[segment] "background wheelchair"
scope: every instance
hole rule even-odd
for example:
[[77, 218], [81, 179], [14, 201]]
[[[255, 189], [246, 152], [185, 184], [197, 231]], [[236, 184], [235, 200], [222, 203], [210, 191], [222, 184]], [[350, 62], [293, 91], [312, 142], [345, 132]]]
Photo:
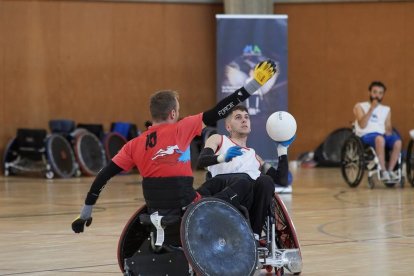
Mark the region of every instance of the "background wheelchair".
[[[96, 176], [100, 169], [106, 165], [106, 159], [104, 147], [98, 138], [96, 134], [87, 129], [88, 125], [84, 125], [86, 128], [76, 128], [74, 120], [59, 119], [55, 120], [50, 120], [49, 125], [52, 135], [59, 135], [64, 138], [73, 153], [76, 166], [75, 176], [81, 176], [82, 173], [88, 176]], [[100, 129], [94, 126], [97, 125], [92, 125], [92, 130]], [[103, 126], [102, 128], [102, 135], [103, 133]]]
[[302, 267], [302, 262], [299, 244], [293, 224], [282, 201], [276, 194], [271, 213], [268, 217], [264, 228], [265, 234], [265, 242], [258, 247], [248, 221], [236, 208], [224, 201], [213, 198], [205, 198], [189, 206], [182, 217], [167, 216], [161, 219], [148, 214], [146, 206], [141, 207], [131, 218], [126, 225], [121, 235], [118, 246], [118, 260], [119, 266], [124, 275], [252, 275], [257, 274], [259, 268], [264, 267], [270, 272], [274, 266], [276, 275], [282, 275], [285, 268], [293, 273], [300, 274]]
[[[378, 158], [376, 154], [375, 149], [368, 145], [364, 144], [360, 138], [353, 133], [345, 142], [341, 151], [341, 171], [344, 179], [350, 187], [356, 187], [360, 184], [366, 169], [368, 172], [368, 188], [374, 188], [376, 183], [380, 182], [380, 168]], [[402, 187], [404, 186], [405, 179], [402, 173], [402, 160], [401, 153], [394, 171], [398, 174], [398, 179], [387, 182], [383, 182], [386, 187], [394, 187], [397, 183]], [[388, 152], [386, 152], [386, 159], [388, 159]]]
[[409, 132], [410, 136], [410, 141], [408, 145], [406, 159], [406, 172], [407, 178], [412, 187], [414, 187], [414, 129]]
[[40, 174], [49, 179], [53, 178], [56, 175], [60, 177], [65, 178], [73, 176], [77, 169], [74, 154], [69, 144], [65, 138], [58, 134], [52, 134], [47, 136], [46, 130], [42, 129], [18, 129], [16, 137], [10, 140], [6, 147], [3, 160], [5, 176], [19, 174]]
[[[78, 124], [75, 128], [75, 124], [74, 120], [58, 119], [49, 121], [49, 126], [52, 133], [61, 135], [67, 139], [73, 148], [78, 167], [76, 176], [80, 176], [82, 171], [83, 175], [94, 176], [116, 155], [123, 145], [127, 143], [127, 139], [118, 132], [114, 132], [104, 133], [104, 129], [102, 124]], [[129, 124], [120, 130], [129, 131]], [[111, 126], [115, 127], [119, 124], [115, 123]]]

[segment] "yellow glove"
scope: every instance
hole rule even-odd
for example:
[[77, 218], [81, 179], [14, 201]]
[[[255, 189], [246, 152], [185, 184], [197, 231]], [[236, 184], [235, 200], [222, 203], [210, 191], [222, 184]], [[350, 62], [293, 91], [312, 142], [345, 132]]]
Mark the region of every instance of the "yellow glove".
[[266, 60], [256, 65], [253, 74], [253, 78], [251, 81], [244, 85], [245, 90], [250, 94], [252, 94], [256, 91], [262, 86], [277, 73], [277, 67], [275, 63], [271, 60]]
[[270, 60], [268, 60], [260, 63], [255, 66], [254, 73], [254, 78], [260, 85], [264, 85], [276, 72], [277, 71], [276, 66], [274, 62]]

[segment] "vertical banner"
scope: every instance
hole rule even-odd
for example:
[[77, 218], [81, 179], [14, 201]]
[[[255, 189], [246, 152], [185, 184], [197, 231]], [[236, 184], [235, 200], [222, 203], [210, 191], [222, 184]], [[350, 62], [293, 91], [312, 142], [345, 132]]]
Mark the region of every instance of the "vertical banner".
[[[265, 127], [267, 118], [275, 111], [287, 111], [288, 104], [287, 83], [287, 56], [288, 52], [287, 37], [287, 15], [216, 15], [217, 27], [217, 102], [251, 80], [254, 67], [257, 63], [267, 59], [273, 59], [277, 64], [279, 73], [272, 78], [268, 83], [257, 91], [243, 103], [249, 110], [252, 131], [247, 142], [249, 147], [253, 147], [263, 159], [270, 162], [277, 162], [276, 148], [274, 142], [268, 137]], [[222, 120], [218, 125], [219, 134], [227, 134]]]

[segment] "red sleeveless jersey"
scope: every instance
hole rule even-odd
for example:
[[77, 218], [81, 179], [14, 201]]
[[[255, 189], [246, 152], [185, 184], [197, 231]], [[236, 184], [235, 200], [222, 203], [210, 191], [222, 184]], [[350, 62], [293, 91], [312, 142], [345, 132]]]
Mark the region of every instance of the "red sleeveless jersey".
[[113, 157], [112, 161], [127, 172], [136, 165], [143, 177], [164, 177], [187, 176], [192, 176], [190, 149], [189, 145], [195, 136], [201, 135], [202, 127], [202, 113], [197, 115], [186, 117], [178, 122], [173, 124], [167, 123], [153, 126], [136, 138], [124, 145], [117, 155]]

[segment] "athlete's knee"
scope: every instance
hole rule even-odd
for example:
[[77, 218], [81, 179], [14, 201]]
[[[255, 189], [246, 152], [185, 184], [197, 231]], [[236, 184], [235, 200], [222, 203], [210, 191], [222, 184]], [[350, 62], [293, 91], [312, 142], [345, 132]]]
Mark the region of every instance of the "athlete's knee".
[[385, 140], [383, 136], [381, 135], [379, 135], [375, 137], [375, 145], [380, 146], [384, 146], [385, 144]]
[[215, 198], [218, 198], [223, 200], [233, 205], [234, 206], [238, 209], [240, 209], [241, 202], [241, 198], [239, 194], [230, 187], [227, 187], [220, 192], [214, 195]]
[[402, 142], [401, 140], [397, 140], [394, 142], [393, 149], [397, 150], [401, 150], [402, 146]]
[[243, 178], [239, 178], [235, 177], [230, 182], [228, 186], [229, 187], [239, 195], [242, 197], [253, 192], [253, 182]]
[[271, 177], [270, 177], [266, 175], [261, 175], [256, 181], [255, 190], [261, 192], [268, 194], [272, 194], [274, 191], [274, 183]]

